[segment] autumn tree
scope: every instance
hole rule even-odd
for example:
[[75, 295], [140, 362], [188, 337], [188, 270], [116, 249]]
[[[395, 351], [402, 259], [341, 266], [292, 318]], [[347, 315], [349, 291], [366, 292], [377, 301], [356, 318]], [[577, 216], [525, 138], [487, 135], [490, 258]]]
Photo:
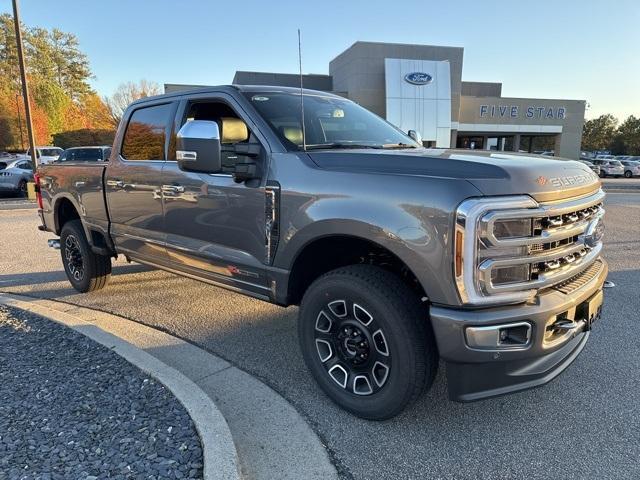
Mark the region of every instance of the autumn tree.
[[[92, 76], [87, 56], [80, 50], [77, 36], [57, 29], [29, 28], [22, 26], [27, 70], [27, 77], [31, 87], [31, 95], [33, 123], [37, 142], [41, 144], [50, 143], [52, 134], [69, 130], [86, 129], [113, 129], [110, 113], [103, 101], [91, 88], [89, 82]], [[7, 133], [3, 134], [1, 148], [21, 148], [19, 128], [24, 122], [21, 88], [18, 66], [16, 43], [13, 20], [9, 14], [1, 14], [0, 19], [0, 118], [4, 119], [2, 124]]]
[[157, 83], [141, 79], [138, 83], [128, 82], [120, 84], [114, 94], [104, 99], [107, 105], [114, 125], [118, 125], [124, 112], [129, 104], [138, 99], [150, 96], [157, 95], [162, 93], [160, 87]]

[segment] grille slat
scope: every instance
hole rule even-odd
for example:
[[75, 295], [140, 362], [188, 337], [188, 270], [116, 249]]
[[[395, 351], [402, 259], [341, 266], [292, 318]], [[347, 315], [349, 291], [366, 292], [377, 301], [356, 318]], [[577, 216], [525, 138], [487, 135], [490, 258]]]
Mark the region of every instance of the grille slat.
[[600, 272], [603, 267], [603, 264], [601, 260], [596, 260], [591, 266], [581, 273], [566, 281], [552, 287], [554, 289], [565, 294], [570, 294], [581, 288], [595, 278]]

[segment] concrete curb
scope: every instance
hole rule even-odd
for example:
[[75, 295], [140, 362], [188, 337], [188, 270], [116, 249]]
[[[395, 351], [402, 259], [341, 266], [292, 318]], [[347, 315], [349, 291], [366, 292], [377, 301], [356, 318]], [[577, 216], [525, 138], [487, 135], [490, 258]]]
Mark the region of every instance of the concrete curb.
[[[91, 310], [77, 307], [64, 310], [53, 308], [52, 301], [40, 300], [0, 293], [0, 303], [34, 313], [59, 323], [80, 333], [110, 349], [166, 386], [170, 390], [186, 409], [193, 421], [201, 440], [203, 453], [203, 477], [207, 480], [240, 480], [238, 460], [234, 442], [227, 422], [210, 397], [191, 380], [181, 373], [150, 354], [95, 324], [80, 317], [78, 310], [87, 310], [93, 314]], [[73, 314], [68, 310], [74, 310]]]

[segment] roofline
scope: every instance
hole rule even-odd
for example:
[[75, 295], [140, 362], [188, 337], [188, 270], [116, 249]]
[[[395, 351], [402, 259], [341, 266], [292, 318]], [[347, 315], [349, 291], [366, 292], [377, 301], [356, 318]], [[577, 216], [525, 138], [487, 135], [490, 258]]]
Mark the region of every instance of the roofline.
[[[236, 91], [258, 92], [262, 91], [283, 92], [296, 93], [300, 92], [300, 88], [296, 87], [291, 87], [268, 85], [236, 85], [232, 84], [230, 85], [208, 86], [189, 89], [187, 90], [140, 98], [132, 102], [129, 106], [138, 105], [153, 101], [197, 94]], [[309, 89], [304, 88], [303, 93], [311, 95], [318, 95], [335, 97], [344, 99], [345, 98], [325, 91]]]
[[[272, 72], [258, 71], [236, 70], [234, 76], [240, 73], [247, 74], [245, 73], [252, 74], [279, 75], [283, 75], [299, 77], [301, 75], [298, 73]], [[306, 74], [302, 74], [303, 77], [311, 77], [309, 76], [318, 77], [326, 77], [330, 78], [333, 77], [329, 74], [324, 74], [308, 73]]]
[[391, 46], [414, 47], [429, 47], [445, 49], [460, 50], [464, 53], [464, 47], [460, 46], [449, 46], [426, 44], [418, 44], [400, 43], [390, 42], [368, 41], [364, 41], [358, 40], [353, 43], [347, 48], [333, 58], [330, 63], [346, 53], [346, 52], [354, 47], [359, 44], [368, 45], [382, 45]]

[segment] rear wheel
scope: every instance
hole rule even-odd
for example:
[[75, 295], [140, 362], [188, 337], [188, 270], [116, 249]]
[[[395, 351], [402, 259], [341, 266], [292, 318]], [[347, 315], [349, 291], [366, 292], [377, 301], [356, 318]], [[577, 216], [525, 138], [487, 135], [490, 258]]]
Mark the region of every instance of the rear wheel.
[[305, 362], [319, 385], [334, 402], [354, 414], [367, 419], [382, 420], [395, 416], [418, 398], [422, 391], [432, 383], [437, 369], [438, 356], [425, 309], [416, 293], [409, 288], [395, 275], [378, 267], [367, 265], [354, 265], [329, 272], [315, 281], [306, 292], [300, 307], [299, 338]]
[[21, 197], [26, 197], [27, 195], [27, 181], [23, 179], [23, 180], [20, 181], [18, 187], [18, 195]]
[[64, 224], [60, 237], [60, 248], [62, 260], [68, 280], [76, 290], [85, 293], [103, 288], [108, 282], [111, 272], [111, 257], [95, 254], [88, 243], [80, 220], [73, 220]]
[[606, 177], [606, 173], [605, 172], [601, 170], [599, 174], [600, 178], [604, 178]]
[[627, 178], [632, 178], [632, 176], [633, 176], [631, 171], [627, 170], [626, 172], [625, 170], [624, 176]]

